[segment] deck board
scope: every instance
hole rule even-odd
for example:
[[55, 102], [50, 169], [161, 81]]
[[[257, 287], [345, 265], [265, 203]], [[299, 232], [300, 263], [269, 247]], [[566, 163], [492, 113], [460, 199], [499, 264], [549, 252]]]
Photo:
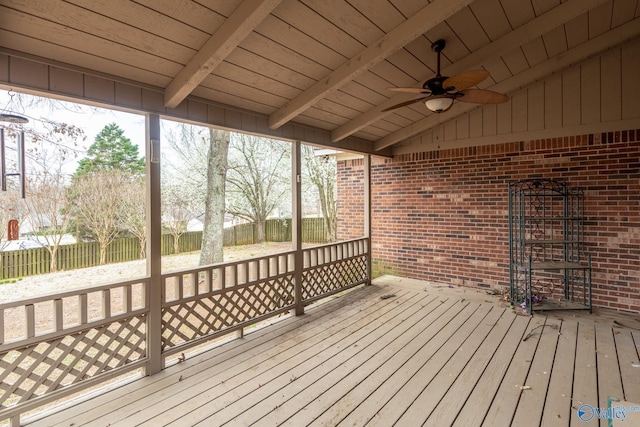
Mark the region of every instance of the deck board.
[[293, 389], [310, 385], [331, 373], [340, 378], [346, 377], [352, 369], [356, 368], [364, 354], [375, 357], [386, 348], [387, 343], [413, 325], [424, 301], [425, 294], [422, 299], [414, 298], [404, 301], [400, 298], [393, 309], [376, 318], [369, 319], [352, 329], [341, 330], [322, 345], [322, 352], [310, 352], [292, 360], [285, 366], [286, 372], [278, 372], [270, 369], [264, 379], [270, 382], [261, 383], [263, 387], [245, 390], [233, 402], [229, 402], [221, 411], [200, 410], [192, 412], [178, 422], [182, 423], [186, 421], [188, 425], [197, 425], [201, 423], [211, 425], [213, 415], [227, 420], [230, 425], [246, 425], [259, 419], [275, 407], [276, 403], [272, 403], [269, 398], [275, 393], [280, 394], [285, 397], [296, 393]]
[[452, 425], [455, 419], [465, 405], [469, 396], [484, 373], [491, 360], [502, 345], [507, 334], [516, 320], [516, 316], [509, 315], [503, 312], [498, 320], [492, 325], [492, 328], [476, 351], [471, 357], [449, 388], [446, 394], [440, 401], [437, 406], [428, 418], [428, 423], [436, 425]]
[[530, 321], [530, 317], [520, 316], [515, 316], [512, 326], [507, 335], [495, 352], [481, 376], [475, 384], [462, 409], [458, 412], [457, 417], [451, 425], [461, 427], [481, 425], [484, 418], [493, 401], [494, 394], [502, 382], [505, 374], [512, 361], [517, 348], [529, 325]]
[[[156, 402], [154, 406], [139, 417], [125, 420], [127, 425], [157, 426], [156, 414], [161, 411], [163, 425], [192, 425], [200, 421], [198, 417], [215, 415], [219, 419], [232, 418], [246, 407], [255, 404], [272, 391], [276, 391], [291, 379], [291, 369], [321, 351], [336, 351], [342, 346], [347, 346], [366, 336], [369, 331], [399, 315], [404, 307], [413, 304], [418, 298], [416, 294], [411, 294], [402, 304], [394, 305], [379, 317], [381, 302], [371, 306], [359, 314], [355, 321], [352, 316], [344, 316], [335, 324], [320, 331], [313, 330], [303, 335], [292, 337], [284, 342], [278, 339], [271, 351], [258, 353], [249, 361], [234, 361], [233, 369], [221, 372], [216, 366], [212, 371], [218, 375], [210, 381], [200, 381], [196, 384], [189, 384], [188, 390], [179, 395], [179, 400], [172, 397], [162, 402]], [[209, 400], [196, 399], [203, 394], [212, 394]], [[142, 415], [147, 417], [146, 422], [140, 423]]]
[[[399, 350], [391, 360], [390, 365], [381, 364], [379, 370], [365, 371], [360, 375], [368, 375], [365, 381], [357, 386], [350, 388], [343, 387], [348, 391], [345, 395], [344, 389], [337, 397], [330, 394], [325, 394], [325, 399], [329, 403], [316, 408], [315, 401], [311, 410], [316, 416], [310, 425], [322, 426], [343, 423], [347, 425], [363, 425], [364, 421], [344, 420], [347, 416], [358, 417], [351, 414], [357, 408], [359, 414], [372, 415], [382, 406], [379, 402], [379, 398], [392, 395], [392, 391], [401, 391], [408, 377], [413, 376], [420, 366], [418, 361], [428, 359], [437, 349], [443, 337], [448, 337], [455, 329], [460, 327], [466, 317], [476, 309], [470, 305], [457, 304], [457, 300], [448, 305], [447, 315], [440, 317], [430, 325], [426, 326], [419, 338], [412, 341], [404, 348]], [[297, 419], [290, 421], [289, 425], [294, 426]], [[372, 360], [369, 364], [375, 364], [377, 360]], [[377, 392], [377, 399], [371, 396]], [[424, 343], [434, 343], [426, 347]], [[388, 385], [384, 382], [386, 376]], [[307, 421], [302, 417], [301, 422]], [[400, 373], [391, 379], [396, 373]]]
[[554, 357], [553, 365], [550, 375], [549, 385], [547, 390], [544, 411], [541, 426], [566, 426], [573, 414], [571, 409], [572, 405], [571, 399], [574, 373], [575, 354], [577, 335], [578, 322], [572, 321], [563, 321], [560, 327], [557, 347]]
[[[491, 307], [484, 306], [474, 307], [470, 303], [471, 314], [457, 316], [464, 319], [464, 323], [460, 326], [446, 339], [429, 359], [416, 361], [418, 368], [412, 376], [408, 379], [403, 387], [376, 415], [371, 421], [371, 425], [387, 426], [392, 425], [400, 418], [419, 397], [423, 388], [431, 382], [465, 341], [470, 338], [478, 325], [490, 311]], [[409, 425], [417, 425], [413, 423]]]
[[531, 363], [529, 371], [520, 393], [518, 404], [512, 423], [513, 427], [539, 425], [543, 415], [545, 399], [548, 391], [550, 374], [551, 373], [558, 342], [560, 326], [561, 322], [550, 319], [546, 319], [548, 320], [540, 331], [540, 339]]
[[[603, 325], [596, 325], [596, 352], [597, 374], [599, 394], [599, 408], [606, 408], [608, 405], [608, 398], [612, 398], [616, 400], [624, 400], [624, 394], [622, 388], [622, 383], [620, 375], [609, 375], [609, 372], [614, 372], [620, 369], [619, 367], [614, 338], [614, 332], [611, 327]], [[608, 420], [600, 419], [600, 427], [608, 427]], [[636, 376], [640, 379], [640, 375]]]
[[[636, 400], [640, 395], [640, 381], [638, 380], [640, 361], [639, 355], [640, 347], [640, 341], [635, 340], [630, 330], [624, 330], [616, 329], [615, 339], [616, 345], [617, 356], [619, 363], [623, 385], [624, 399], [628, 401], [637, 402], [633, 400], [635, 395]], [[635, 337], [640, 339], [640, 336]]]
[[572, 399], [571, 426], [584, 426], [584, 422], [576, 415], [576, 411], [581, 405], [586, 404], [597, 406], [598, 400], [598, 384], [597, 375], [595, 337], [595, 325], [580, 323], [578, 329], [576, 355]]
[[[545, 313], [527, 317], [481, 292], [440, 287], [403, 279], [379, 281], [307, 310], [306, 315], [286, 318], [196, 355], [187, 355], [186, 361], [167, 368], [158, 374], [126, 384], [39, 420], [28, 420], [32, 426], [195, 426], [241, 425], [388, 426], [482, 426], [538, 425], [551, 426], [587, 425], [577, 417], [577, 408], [583, 403], [605, 407], [608, 395], [631, 402], [640, 402], [640, 384], [637, 380], [639, 335], [636, 330], [613, 324], [612, 317], [584, 314]], [[395, 295], [382, 300], [381, 295]]]
[[403, 322], [407, 332], [390, 342], [382, 341], [384, 349], [372, 356], [370, 349], [363, 349], [364, 353], [344, 364], [344, 368], [348, 370], [344, 376], [324, 376], [318, 381], [302, 389], [297, 381], [291, 399], [259, 421], [268, 425], [284, 421], [284, 425], [296, 425], [300, 423], [323, 423], [321, 415], [334, 406], [331, 413], [342, 414], [358, 406], [364, 397], [369, 395], [390, 375], [398, 370], [406, 360], [407, 356], [416, 352], [419, 344], [434, 336], [437, 328], [453, 319], [457, 312], [450, 308], [458, 300], [444, 301], [437, 299], [435, 308], [426, 315], [424, 311], [414, 320], [408, 318]]
[[[336, 397], [328, 393], [324, 397], [323, 414], [314, 421], [313, 425], [325, 425], [331, 421], [340, 422], [345, 425], [363, 425], [367, 422], [399, 391], [403, 388], [408, 378], [415, 374], [420, 365], [419, 361], [428, 360], [438, 348], [437, 344], [444, 337], [448, 336], [461, 325], [464, 318], [460, 313], [464, 310], [470, 311], [472, 306], [456, 303], [456, 307], [452, 307], [423, 329], [420, 334], [405, 347], [393, 355], [389, 361], [372, 370], [371, 374], [364, 372], [365, 379], [346, 393]], [[316, 407], [318, 403], [314, 401], [312, 406]]]
[[[448, 356], [445, 363], [434, 378], [421, 390], [420, 394], [412, 403], [397, 421], [401, 425], [423, 425], [444, 396], [463, 369], [469, 364], [471, 359], [476, 353], [483, 341], [490, 339], [489, 337], [500, 317], [505, 311], [493, 307], [490, 312], [476, 323], [469, 336], [456, 348], [454, 353]], [[436, 421], [435, 425], [443, 425]]]
[[[520, 398], [520, 387], [524, 386], [530, 367], [531, 361], [539, 342], [541, 335], [534, 333], [536, 329], [543, 326], [546, 319], [540, 316], [535, 316], [529, 324], [524, 337], [519, 339], [519, 344], [507, 369], [500, 383], [495, 391], [491, 390], [487, 390], [488, 394], [493, 391], [493, 399], [491, 404], [486, 413], [481, 425], [489, 427], [500, 426], [510, 426]], [[527, 336], [531, 337], [525, 340]]]

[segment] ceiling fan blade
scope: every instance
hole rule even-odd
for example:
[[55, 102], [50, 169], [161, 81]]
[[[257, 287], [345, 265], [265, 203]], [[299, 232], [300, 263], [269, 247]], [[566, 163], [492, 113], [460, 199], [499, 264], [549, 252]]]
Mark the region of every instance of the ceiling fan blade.
[[429, 98], [427, 97], [422, 97], [420, 98], [403, 102], [384, 109], [380, 112], [385, 112], [397, 109], [398, 108], [409, 105], [415, 103], [423, 101], [423, 100]]
[[460, 92], [461, 96], [456, 98], [457, 101], [473, 103], [486, 104], [495, 104], [507, 102], [510, 99], [504, 94], [488, 90], [478, 89], [468, 89]]
[[474, 86], [478, 84], [484, 80], [489, 76], [489, 72], [485, 70], [470, 70], [472, 71], [467, 71], [448, 78], [443, 82], [442, 86], [448, 91], [452, 90], [459, 91]]
[[397, 92], [409, 93], [426, 94], [430, 94], [431, 92], [430, 90], [422, 88], [401, 87], [396, 87], [398, 88], [388, 88], [389, 90]]

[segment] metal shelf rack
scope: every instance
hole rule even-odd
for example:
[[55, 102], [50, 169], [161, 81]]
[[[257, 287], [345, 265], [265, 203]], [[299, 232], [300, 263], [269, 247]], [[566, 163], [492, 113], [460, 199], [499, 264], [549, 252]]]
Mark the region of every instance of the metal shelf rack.
[[564, 181], [536, 178], [509, 183], [509, 235], [510, 257], [510, 295], [512, 303], [519, 305], [531, 315], [534, 311], [560, 309], [587, 309], [591, 312], [591, 261], [589, 256], [584, 253], [584, 193], [581, 189], [568, 187]]

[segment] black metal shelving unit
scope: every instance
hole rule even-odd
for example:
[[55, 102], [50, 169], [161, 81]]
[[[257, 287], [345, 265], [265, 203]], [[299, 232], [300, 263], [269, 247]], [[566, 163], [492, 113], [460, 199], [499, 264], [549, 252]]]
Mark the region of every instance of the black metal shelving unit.
[[509, 234], [510, 256], [510, 295], [513, 305], [519, 305], [531, 315], [534, 311], [562, 309], [591, 309], [591, 261], [589, 256], [584, 253], [584, 194], [581, 189], [568, 187], [564, 181], [537, 178], [518, 181], [509, 184]]

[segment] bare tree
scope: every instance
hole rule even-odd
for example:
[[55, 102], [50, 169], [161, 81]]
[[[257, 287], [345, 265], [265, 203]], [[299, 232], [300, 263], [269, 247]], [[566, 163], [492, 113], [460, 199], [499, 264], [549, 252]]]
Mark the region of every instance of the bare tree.
[[[6, 139], [10, 141], [23, 131], [25, 135], [25, 163], [26, 199], [18, 201], [19, 190], [15, 187], [19, 184], [14, 181], [7, 183], [12, 187], [2, 202], [3, 216], [8, 214], [11, 218], [20, 220], [21, 226], [25, 225], [23, 220], [27, 219], [39, 236], [38, 243], [42, 244], [50, 254], [50, 271], [57, 271], [57, 253], [68, 224], [68, 217], [63, 214], [66, 202], [68, 178], [63, 169], [65, 161], [78, 157], [85, 139], [84, 131], [77, 126], [53, 121], [46, 117], [30, 117], [22, 111], [29, 110], [28, 106], [34, 104], [52, 108], [63, 104], [52, 100], [24, 95], [10, 93], [12, 107], [31, 121], [27, 126], [13, 124], [3, 125]], [[8, 150], [15, 158], [9, 155], [9, 167], [17, 171], [17, 151], [9, 143]], [[2, 227], [4, 233], [6, 227]]]
[[70, 210], [79, 226], [83, 227], [100, 244], [100, 263], [104, 264], [106, 260], [106, 252], [108, 245], [118, 236], [121, 222], [119, 218], [122, 211], [123, 199], [120, 190], [131, 182], [131, 175], [119, 170], [98, 170], [91, 173], [83, 174], [75, 179], [71, 187], [70, 200]]
[[223, 259], [225, 199], [228, 153], [231, 134], [227, 131], [209, 128], [209, 144], [207, 159], [207, 184], [205, 204], [202, 245], [199, 264], [206, 265], [222, 261]]
[[146, 241], [147, 237], [146, 230], [146, 204], [145, 181], [143, 176], [135, 175], [128, 180], [124, 180], [120, 189], [121, 205], [121, 209], [118, 216], [119, 224], [119, 228], [127, 231], [139, 239], [140, 250], [140, 259], [146, 258]]
[[86, 135], [83, 130], [78, 126], [53, 120], [48, 115], [36, 117], [28, 113], [34, 109], [38, 110], [45, 109], [52, 111], [68, 110], [76, 113], [93, 110], [94, 108], [83, 105], [8, 91], [9, 101], [4, 109], [23, 116], [29, 120], [29, 124], [24, 126], [10, 124], [5, 126], [11, 133], [22, 129], [25, 133], [26, 149], [26, 155], [28, 159], [34, 160], [36, 165], [40, 164], [40, 159], [50, 157], [54, 151], [57, 158], [61, 162], [76, 158], [85, 150]]
[[173, 238], [173, 248], [174, 254], [180, 253], [179, 246], [180, 237], [187, 231], [187, 226], [189, 221], [193, 216], [189, 208], [191, 203], [187, 195], [181, 191], [180, 187], [172, 186], [163, 186], [162, 191], [162, 196], [163, 228], [169, 232]]
[[[225, 181], [227, 170], [227, 158], [230, 134], [228, 131], [181, 124], [166, 133], [169, 148], [166, 152], [163, 162], [163, 187], [178, 188], [181, 201], [173, 200], [175, 208], [183, 212], [173, 212], [176, 218], [182, 216], [186, 208], [193, 217], [203, 217], [203, 229], [202, 246], [199, 263], [205, 265], [223, 261], [223, 233], [225, 205]], [[179, 232], [179, 224], [175, 224], [175, 232]]]
[[285, 194], [291, 191], [290, 182], [290, 143], [243, 134], [231, 144], [229, 159], [229, 172], [227, 176], [228, 189], [229, 193], [227, 211], [236, 216], [255, 223], [258, 231], [258, 242], [263, 242], [265, 238], [265, 223], [267, 219], [282, 202]]
[[335, 241], [337, 234], [337, 212], [336, 189], [336, 177], [337, 173], [335, 156], [317, 155], [316, 150], [312, 147], [307, 145], [303, 145], [303, 157], [305, 168], [305, 174], [312, 185], [316, 188], [323, 217], [325, 239], [329, 242]]
[[207, 169], [210, 146], [210, 132], [208, 128], [201, 127], [185, 124], [175, 124], [162, 132], [166, 137], [168, 148], [163, 151], [162, 170], [162, 186], [178, 189], [182, 197], [189, 201], [189, 209], [195, 217], [203, 216], [207, 189]]
[[67, 176], [63, 173], [60, 162], [55, 167], [31, 175], [28, 181], [27, 190], [28, 196], [23, 201], [29, 222], [38, 236], [44, 241], [46, 250], [50, 253], [50, 272], [57, 272], [57, 253], [69, 223], [69, 217], [63, 213], [67, 206], [68, 190]]

